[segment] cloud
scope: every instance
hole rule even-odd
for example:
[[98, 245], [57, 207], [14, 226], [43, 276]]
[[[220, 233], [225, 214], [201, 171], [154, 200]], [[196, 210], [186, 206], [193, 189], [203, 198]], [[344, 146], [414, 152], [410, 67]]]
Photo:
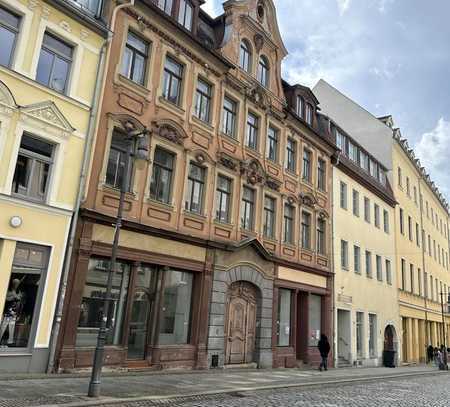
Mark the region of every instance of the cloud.
[[210, 16], [215, 17], [219, 15], [223, 10], [222, 5], [222, 1], [218, 0], [207, 0], [205, 4], [201, 8], [206, 11]]
[[415, 147], [416, 154], [421, 161], [422, 166], [425, 166], [431, 177], [437, 184], [441, 192], [450, 198], [450, 173], [449, 169], [450, 157], [450, 122], [441, 117], [438, 121], [434, 129], [423, 134]]
[[350, 6], [351, 0], [336, 0], [337, 2], [338, 7], [340, 15], [342, 16], [348, 9]]
[[379, 0], [378, 9], [380, 13], [385, 13], [388, 6], [394, 2], [394, 0]]

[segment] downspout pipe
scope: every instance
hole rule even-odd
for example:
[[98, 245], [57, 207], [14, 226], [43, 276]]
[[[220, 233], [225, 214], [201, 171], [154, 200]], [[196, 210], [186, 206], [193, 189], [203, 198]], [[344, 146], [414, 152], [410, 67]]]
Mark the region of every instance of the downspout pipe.
[[57, 307], [53, 323], [49, 349], [49, 355], [47, 367], [47, 373], [55, 373], [55, 360], [61, 324], [65, 298], [71, 263], [79, 215], [81, 204], [84, 200], [93, 147], [96, 139], [96, 132], [99, 113], [100, 102], [102, 101], [106, 84], [107, 71], [111, 52], [112, 39], [114, 35], [114, 30], [118, 12], [122, 9], [134, 6], [136, 0], [130, 0], [129, 2], [117, 5], [112, 12], [111, 23], [107, 38], [102, 44], [96, 76], [96, 82], [90, 114], [86, 141], [84, 146], [82, 166], [76, 200], [71, 221], [69, 236], [67, 242], [61, 281], [58, 294]]

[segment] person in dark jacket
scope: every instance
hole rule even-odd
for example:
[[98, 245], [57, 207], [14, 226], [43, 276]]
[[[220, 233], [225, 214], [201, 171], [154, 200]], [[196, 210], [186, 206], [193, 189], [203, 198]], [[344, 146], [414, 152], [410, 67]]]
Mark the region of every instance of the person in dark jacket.
[[319, 368], [321, 372], [323, 368], [325, 370], [329, 370], [327, 368], [328, 355], [330, 351], [330, 345], [328, 339], [326, 335], [322, 334], [320, 339], [318, 343], [318, 347], [321, 357], [321, 362]]
[[430, 344], [427, 348], [427, 363], [431, 363], [433, 361], [434, 351], [433, 346]]

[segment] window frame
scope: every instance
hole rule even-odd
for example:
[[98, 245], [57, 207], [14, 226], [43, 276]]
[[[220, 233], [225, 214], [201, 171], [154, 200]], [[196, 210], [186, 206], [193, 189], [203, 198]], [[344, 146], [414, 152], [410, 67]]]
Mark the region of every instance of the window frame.
[[17, 27], [12, 26], [5, 21], [0, 21], [0, 26], [6, 30], [14, 34], [14, 39], [9, 57], [8, 65], [3, 65], [11, 69], [13, 63], [19, 36], [23, 17], [19, 14], [2, 4], [0, 4], [0, 9], [3, 9], [7, 13], [11, 15], [17, 19], [18, 23]]
[[[263, 237], [270, 239], [275, 239], [276, 233], [276, 219], [277, 203], [277, 199], [269, 195], [265, 194], [264, 197], [263, 213], [264, 217], [263, 224]], [[270, 205], [267, 203], [270, 202]]]
[[242, 69], [246, 72], [250, 74], [252, 70], [252, 51], [251, 46], [248, 40], [246, 39], [242, 39], [240, 43], [239, 54], [239, 67]]
[[[190, 0], [179, 0], [178, 6], [178, 10], [177, 21], [182, 27], [191, 32], [192, 32], [193, 28], [194, 20], [195, 7], [194, 6]], [[190, 24], [188, 25], [186, 24], [186, 20], [188, 15], [187, 10], [190, 9]], [[181, 20], [182, 17], [182, 22]]]
[[[213, 86], [202, 78], [198, 76], [197, 83], [195, 93], [194, 116], [198, 119], [205, 123], [210, 124], [211, 122], [211, 109], [213, 93]], [[206, 117], [202, 117], [203, 107], [206, 102]], [[207, 88], [207, 92], [205, 92], [198, 86], [201, 84]]]
[[269, 87], [270, 83], [270, 66], [268, 58], [264, 55], [260, 55], [258, 62], [257, 77], [258, 82], [263, 86], [267, 88]]
[[312, 173], [313, 155], [312, 151], [306, 148], [303, 149], [302, 170], [302, 180], [308, 183], [312, 183]]
[[[144, 87], [147, 77], [147, 70], [149, 54], [150, 47], [150, 43], [144, 39], [140, 36], [136, 34], [130, 29], [127, 33], [127, 38], [125, 42], [125, 50], [130, 50], [131, 54], [131, 63], [128, 70], [129, 71], [126, 75], [123, 70], [124, 68], [123, 64], [125, 51], [122, 56], [122, 61], [121, 74], [125, 76], [128, 79]], [[144, 68], [142, 77], [140, 82], [133, 77], [136, 54], [140, 56], [144, 59]], [[145, 53], [139, 50], [129, 43], [128, 40], [130, 35], [140, 42], [144, 45], [146, 50]]]
[[[216, 211], [215, 220], [219, 222], [229, 224], [231, 219], [232, 198], [233, 192], [233, 179], [224, 175], [219, 173], [216, 180]], [[222, 188], [219, 182], [219, 178], [221, 178], [227, 182], [229, 187], [229, 190]], [[225, 196], [226, 215], [225, 219], [221, 216], [222, 212], [221, 209], [223, 205], [223, 199]]]
[[279, 153], [278, 154], [279, 140], [279, 130], [269, 124], [267, 132], [266, 156], [267, 159], [275, 163], [279, 162], [278, 161], [278, 157]]
[[317, 163], [317, 189], [325, 193], [327, 189], [326, 184], [326, 174], [327, 170], [326, 165], [326, 161], [321, 158], [318, 158]]
[[[240, 225], [243, 230], [254, 231], [255, 225], [255, 217], [256, 195], [256, 190], [246, 185], [244, 185], [242, 189]], [[245, 191], [250, 191], [251, 199], [246, 198]], [[247, 225], [246, 219], [249, 219], [249, 225]], [[251, 215], [248, 217], [247, 215]]]
[[[164, 148], [158, 145], [156, 145], [153, 156], [152, 172], [152, 176], [150, 181], [149, 190], [149, 196], [151, 200], [165, 204], [169, 205], [171, 204], [173, 184], [173, 177], [175, 170], [177, 155], [171, 151]], [[167, 195], [167, 201], [158, 199], [158, 193], [161, 189], [161, 182], [155, 180], [155, 166], [161, 169], [166, 172], [170, 173], [170, 177], [169, 188]], [[172, 157], [172, 167], [169, 167], [163, 164], [158, 162], [155, 158], [157, 150], [159, 150]], [[154, 188], [156, 188], [156, 193], [152, 195], [152, 186], [155, 181], [156, 185]]]
[[[246, 131], [245, 146], [257, 152], [259, 148], [259, 124], [260, 120], [259, 116], [248, 110], [247, 114], [246, 127]], [[250, 117], [254, 119], [254, 123], [249, 122]]]
[[[184, 202], [184, 208], [186, 212], [202, 215], [204, 211], [206, 190], [207, 186], [207, 168], [192, 161], [190, 161], [188, 166], [187, 177], [186, 192]], [[199, 170], [200, 176], [201, 177], [197, 177], [191, 173], [191, 168], [194, 167]], [[199, 188], [199, 202], [194, 202], [194, 198], [196, 187]], [[198, 208], [194, 208], [194, 204], [198, 205]]]
[[294, 244], [295, 236], [294, 238], [295, 232], [294, 234], [295, 228], [295, 206], [290, 204], [287, 201], [284, 205], [283, 218], [283, 243], [288, 244]]
[[[237, 138], [237, 128], [236, 124], [237, 122], [238, 102], [232, 98], [225, 94], [223, 99], [222, 106], [222, 124], [221, 129], [222, 133], [236, 140]], [[226, 107], [226, 102], [232, 106], [232, 110]], [[228, 127], [230, 118], [232, 127], [230, 128]], [[227, 131], [230, 129], [231, 132]]]
[[296, 161], [297, 161], [296, 157], [297, 153], [297, 141], [292, 137], [287, 137], [286, 142], [286, 150], [285, 169], [290, 172], [295, 174], [296, 173], [297, 165]]
[[[165, 100], [179, 107], [181, 103], [183, 91], [184, 74], [185, 66], [175, 58], [168, 54], [165, 57], [163, 68], [163, 80], [162, 95]], [[178, 82], [177, 93], [176, 100], [171, 100], [170, 95], [172, 91], [174, 84], [174, 77]], [[167, 64], [169, 61], [178, 66], [179, 68], [179, 73], [170, 70]]]

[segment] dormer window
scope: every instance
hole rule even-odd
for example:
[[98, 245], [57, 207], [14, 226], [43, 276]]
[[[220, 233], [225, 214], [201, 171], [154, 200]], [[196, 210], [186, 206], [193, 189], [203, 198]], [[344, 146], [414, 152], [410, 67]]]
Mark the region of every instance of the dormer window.
[[251, 51], [249, 43], [245, 40], [244, 39], [241, 43], [240, 48], [239, 66], [245, 71], [250, 74], [251, 68]]
[[269, 83], [269, 66], [267, 58], [265, 56], [261, 56], [259, 60], [257, 76], [258, 81], [264, 86], [267, 87]]
[[171, 15], [172, 12], [173, 0], [158, 0], [157, 4], [159, 5], [157, 6], [167, 14]]
[[306, 115], [305, 119], [308, 124], [311, 125], [313, 124], [313, 108], [308, 102], [306, 105]]
[[178, 18], [178, 22], [185, 28], [190, 31], [192, 30], [193, 16], [193, 7], [191, 3], [187, 0], [180, 0]]
[[296, 105], [296, 112], [297, 116], [301, 117], [302, 119], [304, 116], [304, 101], [302, 97], [301, 96], [297, 96]]

